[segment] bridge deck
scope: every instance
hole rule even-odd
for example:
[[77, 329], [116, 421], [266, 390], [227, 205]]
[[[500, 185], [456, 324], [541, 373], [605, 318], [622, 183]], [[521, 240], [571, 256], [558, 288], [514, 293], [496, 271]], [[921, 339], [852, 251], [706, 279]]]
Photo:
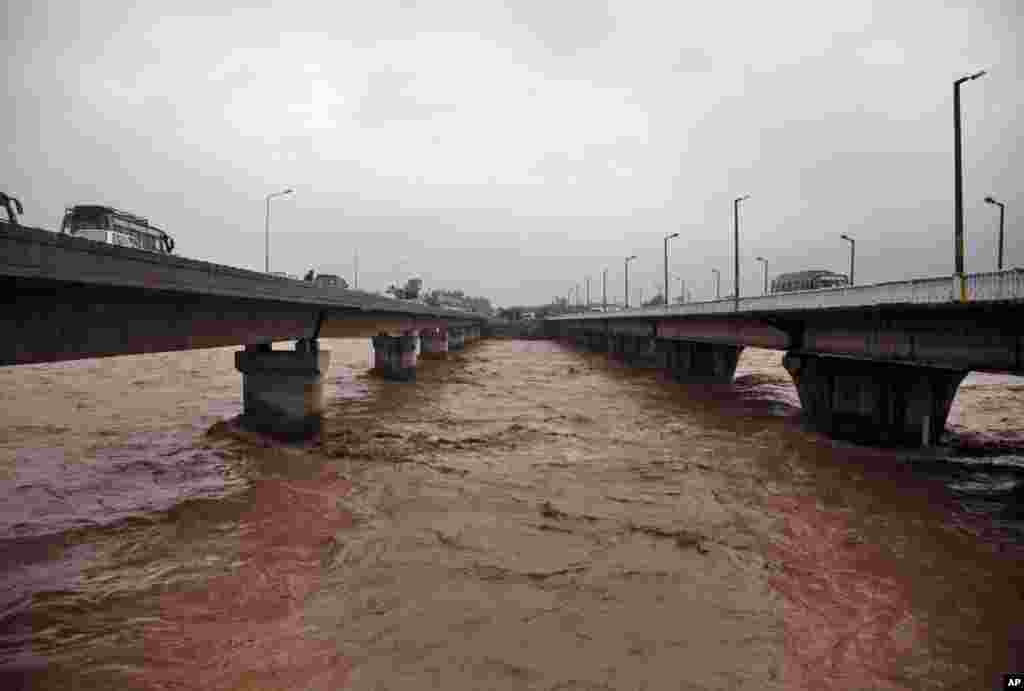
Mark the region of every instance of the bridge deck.
[[182, 257], [157, 254], [0, 222], [0, 286], [6, 302], [0, 314], [0, 366], [96, 357], [295, 340], [315, 337], [365, 337], [382, 333], [399, 333], [414, 329], [462, 327], [484, 323], [483, 315], [429, 306], [351, 290], [344, 290]]
[[[959, 305], [959, 279], [949, 276], [827, 289], [792, 292], [740, 298], [738, 311], [733, 298], [677, 305], [640, 308], [608, 313], [575, 313], [548, 318], [554, 320], [656, 318], [735, 314], [801, 312], [821, 310], [847, 310], [861, 308], [894, 307], [951, 306]], [[1024, 269], [1016, 268], [997, 272], [970, 274], [965, 277], [966, 302], [970, 304], [987, 303], [1024, 302]]]
[[437, 308], [358, 291], [328, 287], [220, 264], [106, 244], [43, 230], [0, 222], [0, 277], [28, 278], [107, 287], [138, 288], [196, 295], [265, 300], [326, 308], [341, 308], [401, 315], [444, 317], [478, 322], [484, 317], [454, 310]]

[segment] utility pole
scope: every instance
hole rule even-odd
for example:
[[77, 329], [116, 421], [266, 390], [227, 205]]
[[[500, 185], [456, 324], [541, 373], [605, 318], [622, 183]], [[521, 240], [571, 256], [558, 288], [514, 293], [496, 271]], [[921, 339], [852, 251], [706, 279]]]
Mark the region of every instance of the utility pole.
[[739, 299], [740, 295], [739, 284], [739, 258], [738, 249], [739, 227], [739, 205], [743, 200], [748, 199], [750, 195], [745, 195], [734, 200], [734, 300], [735, 310], [739, 311]]
[[591, 302], [590, 283], [591, 281], [590, 275], [585, 278], [586, 286], [586, 308], [589, 312]]
[[955, 272], [960, 284], [960, 302], [966, 302], [966, 286], [964, 274], [963, 203], [962, 139], [961, 132], [960, 85], [965, 82], [976, 79], [986, 74], [984, 70], [956, 80], [953, 82], [954, 100], [954, 218], [955, 225], [954, 234]]
[[354, 253], [354, 275], [353, 273], [354, 281], [354, 289], [358, 290], [359, 269], [358, 258], [358, 253], [357, 249]]
[[269, 228], [270, 206], [270, 202], [273, 198], [294, 193], [290, 187], [284, 190], [266, 195], [265, 200], [266, 204], [265, 221], [265, 273], [269, 273]]
[[665, 236], [664, 241], [664, 303], [667, 307], [669, 303], [669, 281], [668, 274], [669, 276], [668, 263], [668, 241], [679, 236], [678, 232]]
[[719, 269], [712, 268], [712, 271], [715, 276], [716, 282], [716, 299], [721, 299], [720, 290], [720, 279], [721, 277]]
[[1002, 271], [1003, 267], [1004, 247], [1004, 220], [1005, 204], [998, 201], [992, 196], [988, 196], [983, 200], [987, 203], [995, 205], [999, 207], [999, 230], [998, 243], [997, 266], [997, 271]]
[[855, 251], [855, 240], [846, 234], [842, 234], [841, 239], [848, 241], [850, 244], [850, 272], [849, 277], [851, 287], [854, 285], [854, 273]]
[[629, 309], [629, 262], [636, 259], [636, 254], [625, 258], [625, 309]]
[[602, 271], [603, 277], [603, 296], [602, 303], [603, 311], [607, 313], [607, 274], [608, 270], [606, 266]]

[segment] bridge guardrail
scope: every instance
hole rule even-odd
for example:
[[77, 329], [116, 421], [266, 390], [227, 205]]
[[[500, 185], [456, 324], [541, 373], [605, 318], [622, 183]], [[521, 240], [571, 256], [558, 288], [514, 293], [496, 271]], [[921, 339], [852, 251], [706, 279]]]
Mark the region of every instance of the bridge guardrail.
[[[799, 291], [741, 298], [739, 304], [739, 312], [823, 309], [908, 304], [951, 304], [959, 301], [959, 279], [952, 276], [944, 276], [874, 284], [807, 291]], [[967, 302], [1024, 300], [1024, 269], [1015, 268], [998, 272], [971, 274], [965, 277]], [[736, 313], [734, 299], [719, 300], [662, 307], [651, 307], [611, 313], [581, 313], [557, 316], [548, 319], [597, 319], [637, 317], [694, 316]]]

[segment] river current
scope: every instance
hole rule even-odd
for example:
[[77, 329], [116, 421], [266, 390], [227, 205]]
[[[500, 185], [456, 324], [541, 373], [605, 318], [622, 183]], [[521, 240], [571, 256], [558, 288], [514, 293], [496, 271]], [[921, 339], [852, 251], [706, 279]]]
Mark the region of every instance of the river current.
[[485, 340], [444, 361], [421, 361], [414, 383], [388, 382], [370, 376], [366, 340], [323, 340], [332, 356], [323, 433], [307, 443], [281, 444], [239, 428], [241, 375], [234, 370], [232, 348], [0, 368], [0, 688], [245, 689], [651, 689], [995, 689], [1003, 672], [1024, 670], [1024, 519], [1019, 498], [1024, 476], [1024, 378], [972, 373], [959, 388], [942, 448], [925, 451], [881, 450], [834, 441], [805, 428], [780, 352], [747, 349], [732, 386], [686, 386], [548, 341]]

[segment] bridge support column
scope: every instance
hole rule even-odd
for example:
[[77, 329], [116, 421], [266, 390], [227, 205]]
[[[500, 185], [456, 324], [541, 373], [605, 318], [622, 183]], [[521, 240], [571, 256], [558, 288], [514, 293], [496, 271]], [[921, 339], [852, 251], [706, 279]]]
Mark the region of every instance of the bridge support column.
[[600, 331], [587, 331], [587, 347], [594, 352], [604, 352], [607, 348], [607, 338], [605, 333]]
[[465, 331], [461, 328], [450, 328], [448, 331], [448, 345], [449, 351], [460, 351], [464, 349], [465, 345]]
[[624, 352], [624, 358], [627, 363], [633, 366], [643, 368], [653, 368], [658, 366], [658, 355], [653, 337], [640, 335], [626, 335], [624, 338], [625, 347]]
[[414, 380], [416, 369], [416, 336], [411, 335], [391, 336], [381, 334], [372, 339], [374, 350], [374, 364], [373, 371], [386, 379], [405, 381]]
[[626, 336], [622, 334], [618, 334], [610, 331], [607, 336], [608, 346], [607, 351], [609, 359], [621, 362], [625, 362], [626, 358]]
[[739, 357], [743, 350], [742, 346], [663, 339], [664, 365], [674, 378], [681, 381], [720, 383], [732, 383]]
[[329, 368], [330, 352], [318, 350], [316, 340], [298, 342], [294, 351], [274, 351], [269, 344], [251, 345], [235, 353], [235, 368], [243, 374], [243, 415], [240, 422], [247, 428], [288, 439], [297, 439], [311, 436], [320, 430], [324, 408], [323, 377]]
[[428, 329], [421, 331], [420, 335], [421, 343], [421, 357], [429, 359], [446, 359], [449, 347], [448, 334], [448, 330], [444, 328], [437, 329]]
[[937, 368], [801, 354], [785, 354], [783, 363], [795, 382], [806, 418], [818, 429], [835, 437], [860, 442], [899, 446], [930, 446], [940, 441], [956, 390], [967, 372]]

